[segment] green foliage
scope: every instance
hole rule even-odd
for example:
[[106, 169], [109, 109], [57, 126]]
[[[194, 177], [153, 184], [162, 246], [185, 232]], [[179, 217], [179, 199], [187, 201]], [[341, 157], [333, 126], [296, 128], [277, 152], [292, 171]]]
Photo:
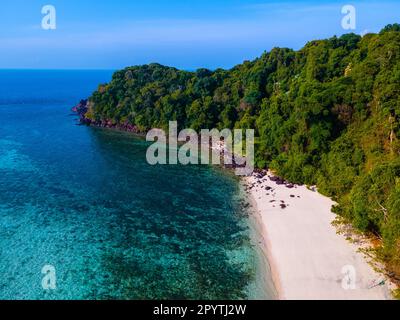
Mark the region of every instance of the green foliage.
[[353, 34], [310, 42], [302, 49], [298, 51], [277, 47], [253, 61], [247, 61], [229, 70], [214, 70], [200, 69], [193, 73], [155, 64], [127, 68], [115, 73], [110, 83], [99, 87], [90, 99], [91, 107], [87, 116], [97, 121], [106, 120], [115, 123], [130, 122], [145, 131], [153, 127], [167, 127], [169, 120], [177, 120], [181, 128], [188, 127], [198, 130], [204, 128], [254, 128], [256, 132], [256, 165], [260, 167], [268, 166], [284, 177], [294, 182], [316, 184], [322, 192], [334, 198], [338, 203], [336, 212], [352, 221], [357, 228], [380, 235], [383, 243], [380, 253], [392, 271], [400, 274], [400, 145], [399, 138], [400, 133], [400, 24], [386, 26], [379, 34], [368, 34], [363, 37]]
[[400, 289], [397, 289], [393, 291], [393, 295], [395, 299], [400, 300]]
[[384, 32], [394, 31], [399, 32], [400, 30], [400, 24], [394, 23], [396, 24], [390, 24], [386, 26], [386, 27], [381, 30], [381, 34], [386, 33]]

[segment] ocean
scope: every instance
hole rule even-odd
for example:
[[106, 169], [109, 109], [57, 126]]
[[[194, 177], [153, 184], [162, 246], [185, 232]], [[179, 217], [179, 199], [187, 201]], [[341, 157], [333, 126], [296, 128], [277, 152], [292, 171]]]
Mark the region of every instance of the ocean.
[[145, 156], [149, 142], [127, 133], [78, 125], [76, 116], [71, 113], [71, 107], [91, 94], [99, 84], [111, 80], [112, 71], [82, 71], [0, 70], [0, 299], [224, 299], [273, 298], [272, 290], [266, 290], [260, 272], [260, 255], [248, 215], [241, 207], [244, 197], [237, 178], [230, 172], [212, 166], [148, 165]]

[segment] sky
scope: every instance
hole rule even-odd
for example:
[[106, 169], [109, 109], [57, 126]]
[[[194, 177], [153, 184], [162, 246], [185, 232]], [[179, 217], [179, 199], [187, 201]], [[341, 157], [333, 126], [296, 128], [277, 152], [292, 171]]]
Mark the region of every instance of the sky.
[[[202, 67], [213, 69], [220, 68], [230, 68], [237, 64], [257, 57], [275, 47], [287, 47], [300, 50], [309, 40], [321, 39], [350, 32], [361, 34], [380, 31], [386, 24], [400, 22], [400, 0], [360, 0], [356, 1], [318, 0], [182, 0], [2, 0], [0, 10], [0, 68], [23, 69], [117, 69], [129, 66], [155, 62], [188, 70], [193, 70]], [[353, 5], [356, 10], [356, 30], [345, 30], [342, 26], [342, 9], [343, 5]], [[52, 5], [56, 11], [56, 29], [46, 30], [42, 28], [42, 8], [46, 5]]]

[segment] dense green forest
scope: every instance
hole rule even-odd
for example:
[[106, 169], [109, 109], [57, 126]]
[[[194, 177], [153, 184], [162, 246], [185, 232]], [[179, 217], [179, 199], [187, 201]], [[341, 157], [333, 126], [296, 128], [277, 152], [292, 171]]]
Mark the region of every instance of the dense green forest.
[[218, 69], [214, 71], [200, 69], [194, 72], [183, 71], [157, 64], [130, 67], [115, 73], [111, 82], [100, 86], [90, 99], [90, 108], [85, 117], [95, 123], [110, 122], [114, 125], [129, 123], [142, 132], [155, 127], [166, 128], [169, 120], [177, 120], [181, 128], [254, 128], [256, 132], [256, 165], [261, 168], [268, 167], [284, 178], [297, 183], [316, 184], [321, 192], [332, 197], [339, 204], [334, 210], [362, 231], [373, 233], [383, 241], [378, 254], [386, 263], [388, 271], [399, 277], [400, 273], [400, 33], [400, 24], [386, 26], [379, 34], [368, 34], [362, 37], [354, 34], [309, 42], [299, 51], [283, 48], [275, 48], [252, 61], [247, 61], [229, 70]]

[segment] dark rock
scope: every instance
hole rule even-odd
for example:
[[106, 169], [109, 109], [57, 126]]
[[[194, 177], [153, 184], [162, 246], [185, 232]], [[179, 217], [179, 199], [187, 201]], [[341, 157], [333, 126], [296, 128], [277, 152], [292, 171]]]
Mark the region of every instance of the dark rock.
[[88, 109], [88, 100], [86, 99], [82, 99], [78, 104], [71, 109], [72, 111], [72, 112], [76, 113], [80, 116], [81, 116], [85, 115]]
[[140, 134], [142, 133], [137, 126], [126, 121], [123, 123], [116, 123], [110, 119], [103, 119], [98, 121], [87, 118], [86, 115], [89, 109], [89, 102], [87, 99], [83, 99], [75, 106], [71, 109], [74, 113], [78, 114], [80, 123], [86, 125], [94, 126], [104, 128], [111, 128], [123, 131], [131, 132], [136, 134]]
[[265, 177], [267, 173], [266, 172], [265, 170], [255, 169], [254, 172], [255, 172], [255, 176], [257, 179], [261, 179]]

